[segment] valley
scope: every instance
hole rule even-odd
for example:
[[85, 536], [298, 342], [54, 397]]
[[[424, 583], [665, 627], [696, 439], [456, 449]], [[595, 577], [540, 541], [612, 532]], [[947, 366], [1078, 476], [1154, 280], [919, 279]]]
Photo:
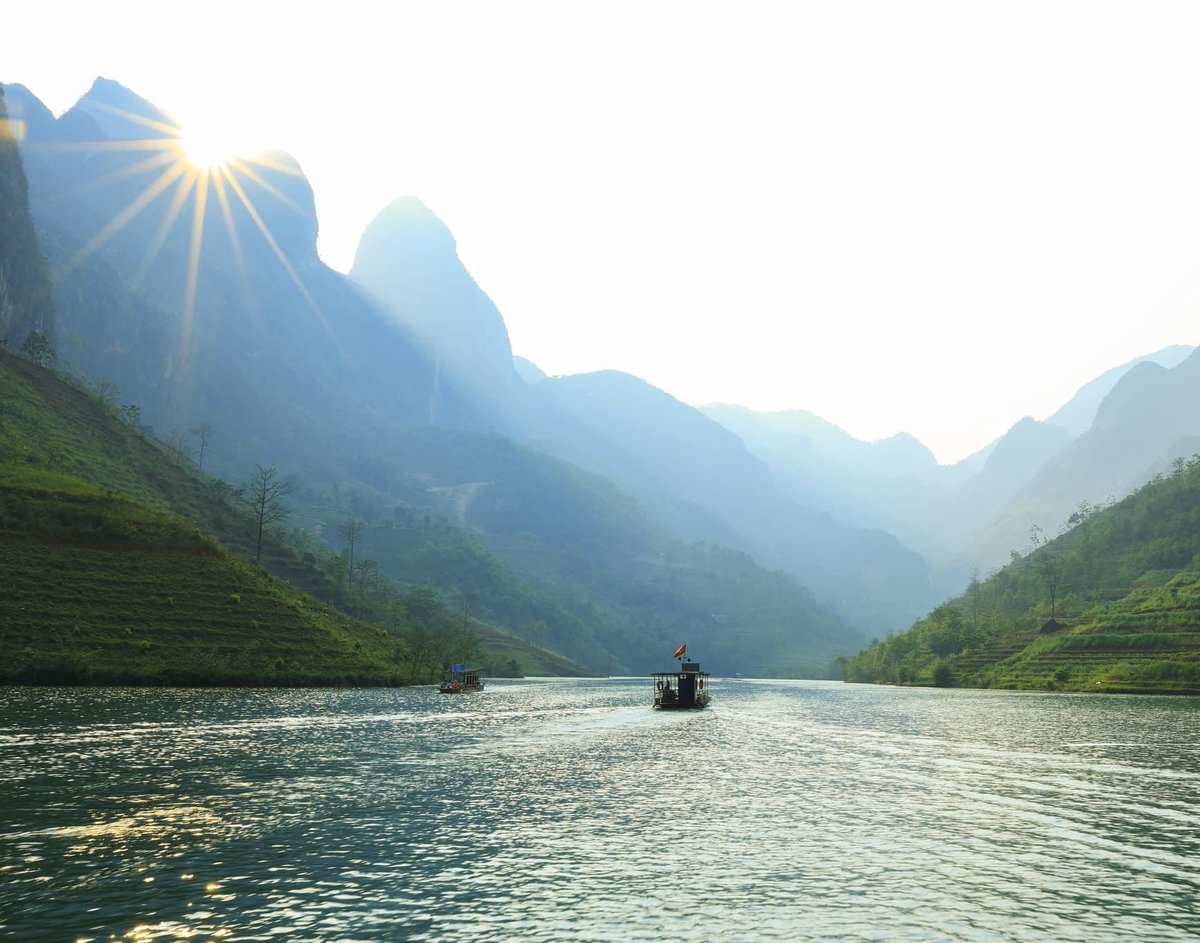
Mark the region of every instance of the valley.
[[[396, 199], [367, 227], [348, 276], [322, 264], [313, 191], [293, 158], [279, 152], [201, 172], [184, 164], [171, 115], [115, 82], [100, 78], [72, 109], [57, 119], [25, 87], [5, 86], [6, 106], [23, 130], [4, 144], [5, 200], [19, 211], [5, 222], [3, 334], [10, 352], [0, 364], [6, 391], [0, 426], [7, 532], [38, 545], [6, 554], [10, 582], [35, 583], [38, 569], [85, 572], [87, 554], [56, 565], [53, 540], [107, 542], [107, 502], [158, 535], [128, 552], [151, 555], [128, 571], [167, 566], [157, 583], [120, 590], [146, 598], [145, 631], [173, 624], [162, 602], [187, 531], [236, 571], [251, 553], [237, 490], [255, 468], [277, 470], [291, 494], [260, 565], [222, 578], [233, 590], [199, 590], [196, 625], [238, 624], [229, 597], [266, 598], [290, 585], [333, 613], [380, 641], [346, 677], [395, 681], [436, 675], [436, 644], [489, 652], [497, 672], [643, 673], [686, 638], [718, 673], [1012, 686], [1135, 686], [1172, 672], [1157, 663], [1112, 676], [1054, 663], [1050, 649], [1084, 650], [1121, 611], [1145, 612], [1147, 587], [1186, 584], [1192, 558], [1097, 577], [1076, 565], [1063, 580], [1070, 616], [1064, 637], [1040, 634], [1043, 603], [1026, 573], [1081, 538], [1068, 522], [1083, 508], [1100, 521], [1120, 513], [1122, 498], [1200, 452], [1200, 353], [1181, 344], [1109, 369], [1043, 422], [1026, 417], [976, 455], [944, 467], [911, 435], [864, 443], [810, 412], [762, 413], [723, 403], [694, 408], [639, 378], [615, 370], [552, 378], [514, 355], [502, 315], [460, 260], [453, 233], [417, 198]], [[73, 616], [38, 600], [62, 591], [50, 582], [11, 598], [19, 613], [42, 607], [45, 636], [26, 618], [5, 644], [28, 654], [14, 677], [32, 677], [72, 648]], [[1177, 687], [1189, 685], [1190, 636], [1156, 641], [1178, 668]], [[928, 641], [928, 626], [960, 626], [971, 597], [971, 631], [951, 650]], [[320, 676], [279, 654], [246, 674], [261, 679], [269, 661], [281, 682]], [[977, 601], [1011, 583], [1024, 589], [984, 621]], [[204, 679], [195, 667], [172, 675], [166, 660], [146, 677]], [[273, 591], [240, 589], [249, 578], [290, 580]], [[66, 520], [101, 520], [97, 534], [72, 534]], [[1095, 642], [1104, 670], [1125, 645]], [[62, 677], [118, 678], [116, 667], [95, 668]], [[899, 660], [878, 655], [887, 645], [913, 648]], [[99, 571], [122, 570], [116, 559], [94, 559]], [[79, 605], [110, 609], [102, 594]]]

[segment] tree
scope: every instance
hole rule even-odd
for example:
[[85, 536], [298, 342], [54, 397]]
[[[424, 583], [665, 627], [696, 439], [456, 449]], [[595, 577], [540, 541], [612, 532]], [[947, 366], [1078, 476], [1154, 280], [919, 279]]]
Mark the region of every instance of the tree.
[[94, 384], [93, 390], [102, 407], [107, 410], [112, 408], [120, 395], [120, 390], [116, 383], [108, 380], [100, 380]]
[[[9, 291], [6, 271], [4, 266], [0, 264], [0, 330], [8, 330], [14, 325], [16, 318], [16, 310]], [[8, 337], [7, 332], [4, 336], [0, 336], [0, 346], [7, 348], [8, 344]]]
[[1043, 529], [1035, 523], [1030, 526], [1029, 531], [1030, 542], [1031, 548], [1031, 552], [1035, 550], [1043, 544]]
[[192, 459], [192, 457], [186, 434], [179, 431], [175, 431], [167, 442], [167, 446], [173, 454], [177, 462], [181, 464]]
[[354, 567], [354, 580], [359, 587], [359, 593], [369, 596], [379, 591], [386, 591], [387, 588], [385, 578], [381, 575], [378, 562], [370, 559], [364, 559], [357, 562]]
[[1063, 569], [1061, 560], [1044, 551], [1037, 563], [1037, 569], [1047, 588], [1050, 601], [1050, 615], [1051, 621], [1056, 621], [1056, 597], [1062, 579]]
[[197, 464], [199, 469], [202, 470], [205, 452], [207, 447], [211, 441], [214, 434], [214, 430], [206, 421], [190, 431], [197, 438], [199, 445]]
[[256, 471], [244, 480], [235, 493], [239, 501], [249, 509], [256, 528], [256, 562], [260, 560], [263, 531], [266, 527], [286, 518], [291, 511], [283, 504], [283, 499], [294, 492], [295, 484], [280, 478], [275, 468], [256, 465]]
[[344, 521], [338, 531], [349, 546], [349, 564], [347, 569], [348, 585], [349, 590], [353, 590], [355, 545], [363, 530], [364, 524], [362, 520], [357, 518], [351, 518]]
[[1100, 506], [1091, 504], [1085, 498], [1077, 507], [1067, 519], [1068, 528], [1072, 528], [1087, 521], [1097, 512], [1101, 510]]
[[53, 345], [46, 335], [39, 331], [34, 330], [29, 332], [22, 346], [21, 351], [27, 359], [39, 366], [46, 368], [52, 367], [58, 358]]
[[956, 606], [944, 604], [932, 610], [928, 618], [924, 633], [926, 643], [935, 655], [942, 657], [960, 652], [966, 646], [966, 632], [963, 623], [963, 614]]

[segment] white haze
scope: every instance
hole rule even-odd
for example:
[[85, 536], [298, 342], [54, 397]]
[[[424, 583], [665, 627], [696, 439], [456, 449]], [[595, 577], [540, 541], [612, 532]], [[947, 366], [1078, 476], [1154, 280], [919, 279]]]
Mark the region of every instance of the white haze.
[[249, 147], [280, 146], [297, 156], [316, 189], [323, 258], [345, 271], [364, 225], [395, 195], [416, 193], [454, 230], [465, 262], [507, 318], [515, 350], [553, 374], [616, 367], [636, 374], [689, 402], [730, 401], [761, 409], [807, 408], [867, 439], [910, 430], [947, 462], [980, 447], [1025, 414], [1044, 417], [1105, 368], [1170, 344], [1200, 342], [1200, 56], [1200, 8], [1188, 3], [463, 3], [28, 3], [4, 13], [0, 81], [25, 83], [57, 113], [69, 107], [101, 73], [173, 112], [183, 124]]

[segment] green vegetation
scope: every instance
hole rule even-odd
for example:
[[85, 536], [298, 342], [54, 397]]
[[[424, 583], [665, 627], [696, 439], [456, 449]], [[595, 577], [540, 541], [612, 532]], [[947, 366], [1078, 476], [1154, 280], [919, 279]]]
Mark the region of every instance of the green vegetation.
[[1053, 541], [1043, 542], [1039, 528], [1031, 528], [1031, 552], [1023, 557], [1014, 552], [1012, 561], [985, 581], [974, 580], [964, 595], [937, 608], [906, 632], [889, 636], [842, 663], [845, 680], [889, 683], [1129, 692], [1200, 693], [1200, 455], [1188, 461], [1178, 460], [1169, 475], [1160, 475], [1124, 500], [1104, 509], [1083, 503], [1066, 523], [1070, 529]]
[[382, 629], [350, 619], [231, 554], [189, 522], [150, 505], [65, 474], [28, 466], [0, 465], [0, 581], [7, 589], [0, 597], [0, 682], [266, 684], [396, 683], [414, 676], [411, 650]]
[[[366, 581], [372, 592], [354, 594], [289, 548], [283, 536], [247, 512], [227, 485], [199, 474], [176, 450], [145, 437], [131, 425], [110, 384], [93, 393], [73, 387], [50, 372], [0, 350], [0, 587], [0, 683], [299, 684], [395, 684], [436, 679], [447, 662], [470, 657], [498, 673], [579, 673], [575, 666], [509, 638], [445, 606], [429, 586], [397, 589], [384, 580]], [[261, 547], [262, 567], [225, 547], [247, 554]]]

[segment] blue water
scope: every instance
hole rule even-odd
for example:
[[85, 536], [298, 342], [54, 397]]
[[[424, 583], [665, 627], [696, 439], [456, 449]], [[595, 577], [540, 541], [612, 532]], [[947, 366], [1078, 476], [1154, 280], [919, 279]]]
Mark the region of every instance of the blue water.
[[896, 940], [1195, 941], [1200, 930], [1200, 700], [877, 688], [836, 684], [714, 681], [714, 706], [702, 713], [651, 711], [649, 680], [491, 682], [481, 695], [439, 696], [430, 689], [294, 692], [0, 689], [0, 938], [47, 940], [458, 940], [635, 941]]

